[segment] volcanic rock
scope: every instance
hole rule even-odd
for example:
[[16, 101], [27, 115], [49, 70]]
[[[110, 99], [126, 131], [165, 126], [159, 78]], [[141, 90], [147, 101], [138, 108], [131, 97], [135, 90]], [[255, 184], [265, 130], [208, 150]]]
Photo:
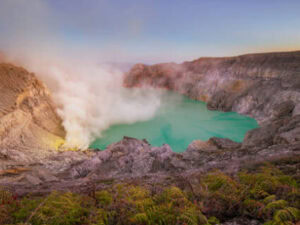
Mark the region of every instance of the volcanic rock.
[[126, 137], [119, 142], [111, 145], [104, 151], [91, 150], [83, 151], [64, 151], [60, 146], [63, 142], [65, 133], [48, 89], [33, 75], [21, 68], [8, 64], [0, 64], [0, 184], [6, 186], [21, 195], [28, 193], [44, 194], [54, 190], [88, 191], [92, 187], [97, 189], [108, 186], [112, 183], [125, 181], [129, 182], [138, 180], [150, 185], [161, 184], [176, 184], [176, 179], [185, 180], [192, 180], [195, 173], [205, 173], [210, 170], [218, 169], [230, 174], [235, 174], [242, 169], [255, 167], [263, 162], [276, 162], [284, 171], [292, 171], [293, 176], [299, 176], [300, 150], [300, 118], [299, 114], [300, 96], [300, 52], [285, 52], [281, 53], [255, 54], [225, 58], [203, 58], [181, 64], [169, 63], [150, 66], [139, 64], [133, 67], [124, 80], [125, 85], [129, 87], [148, 85], [158, 88], [166, 88], [206, 102], [209, 109], [229, 111], [233, 111], [254, 117], [261, 126], [247, 133], [242, 144], [227, 139], [213, 138], [207, 141], [194, 140], [184, 153], [174, 153], [169, 146], [153, 147], [147, 141]]

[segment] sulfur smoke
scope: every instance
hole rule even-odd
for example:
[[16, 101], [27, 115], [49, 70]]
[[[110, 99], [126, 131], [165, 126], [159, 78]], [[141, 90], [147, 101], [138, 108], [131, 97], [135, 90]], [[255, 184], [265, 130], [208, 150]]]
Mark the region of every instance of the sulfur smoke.
[[37, 60], [28, 56], [21, 60], [12, 58], [8, 61], [14, 61], [22, 65], [30, 71], [33, 71], [40, 79], [44, 81], [51, 91], [54, 99], [58, 106], [57, 112], [63, 120], [63, 125], [66, 131], [66, 147], [75, 147], [81, 149], [87, 148], [92, 141], [101, 136], [102, 132], [114, 124], [129, 124], [134, 122], [147, 120], [154, 116], [161, 103], [162, 92], [148, 88], [144, 88], [128, 89], [123, 87], [123, 79], [124, 73], [118, 69], [114, 68], [109, 65], [85, 62], [82, 60], [78, 61], [66, 60], [54, 60], [43, 58], [42, 62], [38, 56]]
[[101, 55], [95, 46], [76, 48], [67, 41], [59, 39], [56, 24], [62, 21], [49, 20], [46, 18], [56, 18], [42, 0], [2, 0], [0, 6], [0, 28], [4, 29], [3, 38], [0, 42], [0, 48], [9, 62], [16, 63], [35, 73], [51, 90], [55, 101], [58, 106], [57, 112], [61, 117], [67, 134], [66, 139], [66, 147], [76, 147], [82, 149], [87, 148], [92, 141], [101, 136], [102, 132], [113, 124], [132, 123], [149, 119], [154, 116], [161, 103], [161, 94], [150, 89], [127, 89], [123, 87], [123, 71], [103, 63], [107, 60], [105, 56], [109, 56], [108, 49]]

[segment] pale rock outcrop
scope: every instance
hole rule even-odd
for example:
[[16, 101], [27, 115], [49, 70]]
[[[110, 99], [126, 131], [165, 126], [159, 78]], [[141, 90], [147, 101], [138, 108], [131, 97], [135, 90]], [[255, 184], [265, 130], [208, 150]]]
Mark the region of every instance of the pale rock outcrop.
[[[2, 63], [0, 66], [0, 133], [0, 169], [5, 170], [9, 165], [18, 164], [35, 163], [58, 149], [59, 145], [63, 144], [65, 133], [63, 126], [62, 128], [61, 120], [56, 113], [56, 107], [48, 90], [43, 83], [38, 80], [34, 75], [26, 71], [25, 69], [8, 64]], [[3, 162], [1, 158], [7, 159]]]

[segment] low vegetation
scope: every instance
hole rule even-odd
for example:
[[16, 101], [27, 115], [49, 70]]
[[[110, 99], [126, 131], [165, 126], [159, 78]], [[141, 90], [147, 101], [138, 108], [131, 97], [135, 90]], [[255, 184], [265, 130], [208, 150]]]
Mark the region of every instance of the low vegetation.
[[165, 188], [159, 191], [154, 191], [140, 185], [120, 184], [112, 185], [110, 189], [95, 191], [88, 195], [65, 192], [65, 193], [54, 192], [44, 197], [27, 197], [19, 198], [8, 191], [0, 190], [0, 224], [47, 225], [96, 225], [123, 224], [146, 225], [154, 224], [163, 225], [192, 225], [196, 224], [205, 225], [214, 225], [232, 218], [239, 217], [258, 220], [265, 225], [294, 225], [300, 220], [300, 198], [299, 183], [289, 176], [285, 175], [279, 170], [271, 166], [264, 166], [255, 172], [241, 172], [234, 178], [217, 171], [199, 177], [199, 185], [192, 185], [191, 190], [182, 190], [175, 186]]

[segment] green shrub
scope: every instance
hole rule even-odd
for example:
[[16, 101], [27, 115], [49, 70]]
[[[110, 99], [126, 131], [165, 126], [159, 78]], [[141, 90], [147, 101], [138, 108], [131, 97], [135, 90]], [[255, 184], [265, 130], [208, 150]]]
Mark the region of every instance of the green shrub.
[[263, 213], [265, 206], [264, 204], [254, 199], [248, 199], [244, 200], [242, 208], [243, 208], [243, 215], [245, 215], [249, 217], [257, 218], [261, 218], [263, 217]]
[[267, 204], [264, 210], [264, 213], [267, 215], [273, 215], [276, 210], [277, 212], [277, 210], [285, 208], [288, 204], [289, 203], [284, 200], [276, 200], [278, 201], [274, 201]]
[[14, 221], [18, 223], [24, 222], [25, 221], [29, 218], [31, 214], [41, 203], [42, 199], [40, 198], [33, 198], [31, 199], [27, 197], [26, 197], [21, 200], [20, 199], [18, 210], [17, 210], [13, 213]]
[[293, 225], [300, 220], [300, 210], [295, 208], [289, 207], [276, 211], [276, 212], [274, 215], [273, 220], [271, 221], [266, 222], [264, 225]]
[[274, 216], [273, 219], [275, 224], [283, 224], [289, 222], [294, 223], [292, 222], [296, 222], [300, 220], [300, 213], [299, 209], [294, 208], [290, 207], [288, 207], [277, 211]]
[[293, 179], [271, 166], [264, 166], [256, 172], [240, 172], [236, 178], [217, 171], [199, 176], [199, 185], [192, 191], [187, 193], [176, 187], [171, 186], [152, 194], [149, 189], [141, 186], [124, 184], [112, 185], [109, 189], [97, 191], [88, 196], [79, 194], [54, 192], [44, 197], [26, 197], [19, 200], [9, 192], [0, 190], [0, 224], [53, 225], [77, 225], [81, 224], [88, 225], [150, 225], [154, 224], [163, 225], [193, 225], [197, 224], [204, 225], [214, 225], [234, 217], [246, 217], [264, 221], [266, 225], [293, 225], [300, 220], [299, 204], [300, 194], [297, 182]]
[[98, 204], [104, 205], [108, 205], [112, 203], [113, 199], [112, 195], [107, 191], [105, 190], [97, 192], [96, 191], [96, 196], [95, 194], [96, 200], [100, 203]]
[[207, 214], [212, 216], [223, 217], [233, 216], [237, 214], [239, 203], [240, 205], [242, 194], [241, 196], [239, 184], [234, 180], [228, 176], [220, 172], [215, 172], [207, 175], [203, 177], [201, 185], [202, 187], [202, 191], [200, 195], [200, 198], [203, 203], [203, 211]]
[[294, 189], [299, 189], [296, 181], [290, 177], [285, 175], [280, 171], [272, 166], [267, 166], [261, 167], [261, 171], [256, 173], [250, 173], [244, 172], [239, 174], [239, 180], [241, 185], [244, 190], [248, 190], [249, 197], [256, 199], [262, 199], [267, 197], [270, 195], [275, 195], [281, 198], [286, 195]]
[[153, 224], [192, 224], [190, 225], [199, 224], [207, 224], [206, 217], [201, 213], [200, 209], [187, 199], [186, 195], [177, 187], [166, 188], [163, 192], [154, 196], [151, 196], [149, 191], [145, 188], [133, 186], [128, 186], [126, 187], [121, 185], [116, 187], [113, 192], [116, 197], [110, 208], [114, 209], [117, 217], [113, 218], [113, 224], [146, 224], [144, 225]]
[[89, 212], [88, 208], [83, 206], [84, 204], [80, 195], [69, 193], [60, 193], [54, 192], [51, 194], [42, 201], [40, 203], [37, 207], [33, 213], [31, 218], [28, 220], [33, 224], [61, 225], [83, 224], [86, 222]]
[[267, 197], [263, 200], [264, 205], [265, 204], [268, 204], [275, 201], [276, 199], [276, 195], [271, 195]]
[[215, 217], [210, 217], [208, 220], [208, 224], [212, 225], [216, 225], [220, 223], [220, 221]]
[[12, 217], [11, 215], [14, 211], [17, 205], [17, 202], [15, 197], [9, 192], [5, 190], [0, 189], [0, 224], [11, 223], [13, 218]]

